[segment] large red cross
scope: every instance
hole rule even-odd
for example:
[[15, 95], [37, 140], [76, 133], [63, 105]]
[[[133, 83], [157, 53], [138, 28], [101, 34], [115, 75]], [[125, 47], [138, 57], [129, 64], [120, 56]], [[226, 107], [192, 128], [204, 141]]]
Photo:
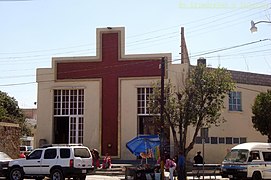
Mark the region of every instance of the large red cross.
[[118, 99], [119, 101], [118, 92], [118, 84], [119, 78], [132, 77], [153, 77], [160, 76], [159, 64], [160, 62], [158, 58], [154, 59], [145, 58], [125, 59], [120, 59], [119, 57], [120, 51], [119, 47], [120, 37], [120, 32], [114, 32], [110, 33], [106, 32], [101, 32], [100, 36], [102, 37], [101, 42], [101, 59], [86, 61], [76, 61], [76, 57], [74, 61], [70, 62], [65, 61], [65, 62], [58, 61], [56, 65], [57, 65], [57, 80], [72, 79], [79, 79], [102, 78], [102, 135], [101, 139], [102, 149], [102, 154], [109, 153], [113, 156], [118, 156]]

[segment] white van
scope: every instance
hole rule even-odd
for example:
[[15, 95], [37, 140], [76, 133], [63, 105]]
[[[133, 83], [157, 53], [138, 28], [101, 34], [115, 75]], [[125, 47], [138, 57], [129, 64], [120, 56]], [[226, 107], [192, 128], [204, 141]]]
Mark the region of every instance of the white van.
[[33, 149], [33, 147], [31, 146], [20, 145], [19, 150], [20, 148], [20, 154], [23, 153], [26, 155], [28, 155]]
[[251, 179], [256, 180], [267, 179], [271, 179], [271, 143], [250, 142], [252, 143], [245, 143], [235, 146], [231, 150], [226, 156], [222, 163], [221, 169], [222, 177], [225, 178], [229, 178], [230, 180], [237, 179]]

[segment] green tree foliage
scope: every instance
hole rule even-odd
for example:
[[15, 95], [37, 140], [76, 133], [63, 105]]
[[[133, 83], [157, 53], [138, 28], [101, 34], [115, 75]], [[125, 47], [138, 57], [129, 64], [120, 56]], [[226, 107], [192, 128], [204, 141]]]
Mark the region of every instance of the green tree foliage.
[[271, 90], [266, 91], [268, 92], [263, 92], [257, 95], [253, 106], [252, 107], [252, 112], [253, 114], [252, 119], [253, 127], [263, 135], [265, 135], [268, 137], [268, 141], [270, 144], [271, 140], [271, 110], [270, 112], [271, 106]]
[[20, 125], [22, 131], [22, 135], [30, 135], [31, 133], [30, 129], [26, 126], [25, 119], [24, 115], [22, 111], [19, 107], [17, 102], [15, 99], [15, 98], [8, 96], [8, 94], [4, 92], [0, 91], [0, 120], [1, 122], [5, 122], [16, 123]]
[[[165, 86], [165, 109], [164, 115], [166, 124], [169, 126], [173, 135], [174, 145], [174, 151], [175, 155], [181, 149], [186, 155], [194, 146], [196, 137], [199, 131], [203, 127], [208, 127], [212, 125], [217, 126], [225, 120], [219, 116], [221, 116], [221, 111], [224, 107], [224, 100], [227, 94], [234, 89], [234, 83], [230, 74], [225, 68], [217, 68], [215, 69], [207, 68], [203, 65], [199, 65], [193, 68], [192, 66], [184, 87], [180, 89], [176, 89], [170, 81]], [[153, 85], [154, 93], [150, 98], [151, 100], [149, 104], [150, 110], [153, 114], [159, 114], [160, 106], [160, 84], [158, 83]], [[192, 127], [195, 129], [191, 142], [187, 142], [188, 127]], [[179, 139], [177, 136], [179, 133]]]

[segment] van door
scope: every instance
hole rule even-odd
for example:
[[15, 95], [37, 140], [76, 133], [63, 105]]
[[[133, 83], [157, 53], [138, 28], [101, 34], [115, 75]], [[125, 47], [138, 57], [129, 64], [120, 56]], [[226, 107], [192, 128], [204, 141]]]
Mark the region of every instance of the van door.
[[267, 179], [271, 179], [271, 151], [269, 152], [265, 151], [267, 152], [262, 152], [264, 161], [263, 174], [264, 177], [262, 178]]
[[[261, 160], [260, 153], [259, 151], [250, 151], [250, 155], [248, 159], [249, 164], [248, 165], [247, 177], [249, 178], [253, 178], [252, 177], [255, 171], [256, 172], [262, 172], [263, 168], [263, 162], [264, 162], [262, 158]], [[263, 176], [262, 173], [261, 176]]]

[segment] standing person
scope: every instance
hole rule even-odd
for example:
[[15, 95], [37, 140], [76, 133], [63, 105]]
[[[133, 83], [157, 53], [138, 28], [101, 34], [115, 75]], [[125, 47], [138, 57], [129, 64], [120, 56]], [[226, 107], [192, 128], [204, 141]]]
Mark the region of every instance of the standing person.
[[106, 153], [106, 157], [105, 155], [102, 166], [103, 169], [111, 168], [111, 158], [109, 154], [110, 153]]
[[95, 168], [100, 168], [100, 160], [99, 162], [100, 157], [99, 153], [97, 149], [93, 149], [92, 151], [93, 157], [93, 164]]
[[19, 156], [19, 158], [26, 158], [25, 154], [22, 152], [21, 152]]
[[167, 160], [166, 158], [165, 169], [168, 169], [170, 174], [170, 180], [174, 180], [173, 179], [174, 174], [173, 174], [176, 167], [176, 164], [172, 159], [168, 158]]
[[184, 170], [185, 164], [185, 159], [183, 151], [180, 151], [179, 153], [177, 165], [178, 179], [179, 180], [185, 180], [184, 177], [185, 179], [184, 172], [185, 174]]
[[202, 152], [198, 151], [196, 156], [194, 158], [194, 164], [203, 164], [203, 156], [202, 158], [201, 153]]

